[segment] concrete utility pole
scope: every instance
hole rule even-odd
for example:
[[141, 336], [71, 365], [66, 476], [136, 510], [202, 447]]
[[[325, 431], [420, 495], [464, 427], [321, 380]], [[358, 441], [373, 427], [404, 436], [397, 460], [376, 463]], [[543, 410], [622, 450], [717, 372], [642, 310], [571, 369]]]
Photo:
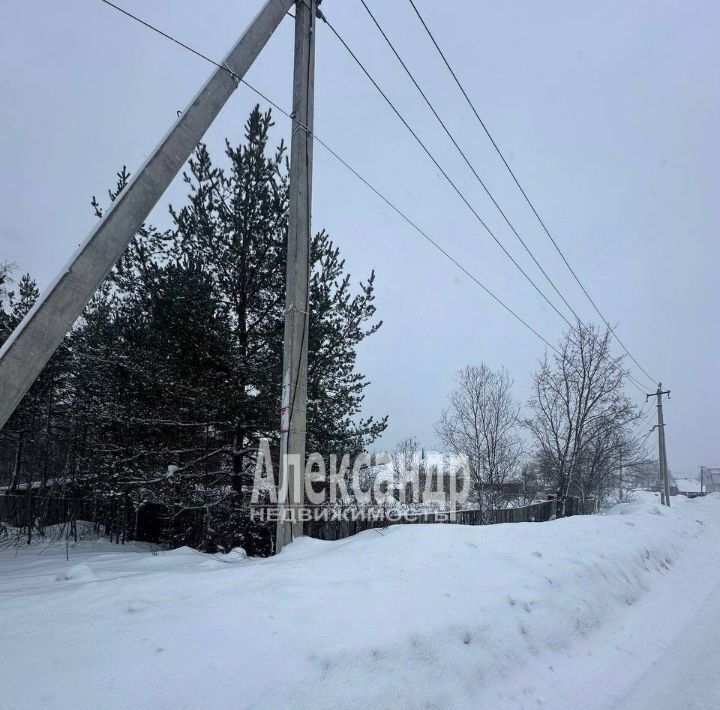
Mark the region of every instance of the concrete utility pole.
[[225, 59], [222, 67], [215, 71], [144, 164], [137, 172], [81, 246], [66, 267], [26, 316], [0, 350], [0, 429], [4, 426], [23, 397], [82, 312], [84, 308], [189, 156], [293, 4], [293, 0], [268, 0]]
[[662, 403], [662, 396], [666, 394], [669, 399], [670, 391], [662, 391], [662, 383], [659, 383], [656, 392], [651, 394], [646, 394], [646, 402], [649, 397], [656, 396], [657, 400], [657, 412], [658, 422], [656, 426], [658, 433], [659, 459], [661, 482], [661, 503], [670, 507], [669, 486], [669, 481], [667, 463], [665, 437]]
[[276, 538], [276, 553], [304, 532], [302, 523], [296, 519], [285, 521], [286, 514], [293, 515], [304, 502], [304, 478], [306, 431], [307, 383], [307, 357], [309, 330], [309, 272], [312, 192], [313, 121], [315, 44], [315, 28], [318, 0], [297, 0], [295, 10], [295, 36], [293, 98], [288, 225], [288, 245], [281, 415], [280, 473]]

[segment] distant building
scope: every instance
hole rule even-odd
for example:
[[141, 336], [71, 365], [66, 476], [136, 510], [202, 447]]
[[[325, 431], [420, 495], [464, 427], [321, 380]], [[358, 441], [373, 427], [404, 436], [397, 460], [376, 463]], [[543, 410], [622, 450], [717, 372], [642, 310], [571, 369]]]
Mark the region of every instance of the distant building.
[[674, 480], [680, 494], [685, 495], [697, 494], [701, 492], [701, 482], [699, 478], [676, 477]]

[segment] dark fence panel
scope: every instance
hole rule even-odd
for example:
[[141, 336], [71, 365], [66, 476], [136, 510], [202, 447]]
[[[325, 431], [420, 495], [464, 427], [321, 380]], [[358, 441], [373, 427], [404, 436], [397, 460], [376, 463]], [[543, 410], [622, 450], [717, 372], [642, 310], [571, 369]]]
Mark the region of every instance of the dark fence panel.
[[[457, 511], [453, 517], [448, 513], [422, 513], [405, 517], [394, 518], [389, 517], [379, 520], [368, 519], [350, 520], [313, 520], [305, 524], [305, 534], [314, 538], [326, 540], [338, 540], [346, 538], [368, 529], [382, 528], [396, 524], [449, 524], [480, 525], [484, 523], [482, 510], [463, 510]], [[498, 509], [486, 512], [486, 516], [491, 524], [523, 522], [544, 522], [555, 518], [557, 513], [557, 500], [549, 500], [544, 502], [517, 508]]]
[[512, 508], [498, 509], [491, 511], [491, 522], [495, 524], [504, 523], [527, 522], [545, 522], [551, 520], [557, 516], [557, 501], [553, 499], [544, 502], [516, 508]]
[[[83, 520], [105, 526], [105, 532], [118, 542], [129, 540], [196, 546], [200, 543], [206, 524], [203, 511], [178, 509], [159, 503], [144, 503], [136, 509], [126, 500], [97, 501], [85, 499], [57, 497], [48, 492], [31, 491], [26, 493], [0, 495], [0, 521], [17, 528], [37, 530], [48, 526]], [[331, 519], [312, 520], [304, 524], [305, 534], [311, 537], [330, 541], [344, 539], [368, 529], [384, 528], [394, 524], [454, 524], [473, 525], [549, 521], [558, 516], [558, 501], [552, 500], [521, 507], [490, 510], [461, 510], [454, 514], [433, 512], [410, 514], [406, 517], [390, 516], [391, 510], [381, 519], [364, 518], [355, 520]], [[580, 514], [583, 510], [579, 500], [574, 497], [566, 500], [565, 516]]]

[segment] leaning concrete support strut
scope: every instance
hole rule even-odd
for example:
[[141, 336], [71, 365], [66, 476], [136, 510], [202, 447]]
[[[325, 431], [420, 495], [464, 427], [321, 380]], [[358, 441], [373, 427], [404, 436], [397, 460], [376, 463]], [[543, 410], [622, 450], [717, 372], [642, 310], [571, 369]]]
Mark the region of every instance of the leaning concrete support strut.
[[4, 426], [19, 403], [136, 233], [171, 182], [179, 171], [293, 4], [295, 0], [268, 0], [223, 62], [223, 66], [215, 71], [144, 164], [137, 172], [50, 287], [39, 299], [0, 350], [0, 429]]

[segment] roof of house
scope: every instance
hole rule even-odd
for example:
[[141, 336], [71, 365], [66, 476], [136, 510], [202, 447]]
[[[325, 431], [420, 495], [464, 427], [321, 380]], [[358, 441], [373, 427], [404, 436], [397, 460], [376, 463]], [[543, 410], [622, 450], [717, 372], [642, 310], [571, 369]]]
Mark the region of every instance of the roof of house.
[[675, 478], [675, 484], [680, 492], [682, 493], [701, 492], [701, 483], [699, 479], [693, 478]]

